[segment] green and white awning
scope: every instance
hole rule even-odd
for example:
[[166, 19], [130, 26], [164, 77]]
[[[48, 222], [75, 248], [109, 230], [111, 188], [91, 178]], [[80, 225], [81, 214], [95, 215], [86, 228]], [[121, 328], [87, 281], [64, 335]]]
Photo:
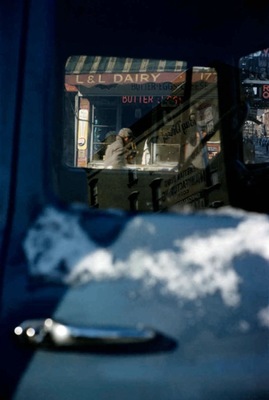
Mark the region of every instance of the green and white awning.
[[107, 73], [134, 73], [157, 72], [183, 72], [186, 68], [186, 63], [182, 61], [158, 60], [146, 59], [122, 58], [112, 57], [90, 56], [72, 56], [67, 59], [65, 74], [84, 74]]

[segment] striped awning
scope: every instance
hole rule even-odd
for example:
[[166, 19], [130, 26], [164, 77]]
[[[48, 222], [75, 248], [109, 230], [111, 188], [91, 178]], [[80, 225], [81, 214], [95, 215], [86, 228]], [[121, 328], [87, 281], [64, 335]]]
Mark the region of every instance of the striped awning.
[[145, 59], [124, 58], [93, 56], [87, 56], [72, 56], [68, 58], [65, 71], [66, 75], [73, 74], [83, 74], [106, 73], [134, 73], [157, 72], [183, 72], [186, 68], [186, 62], [182, 61], [161, 60]]
[[171, 94], [174, 88], [182, 84], [185, 80], [186, 63], [182, 61], [159, 60], [126, 58], [91, 56], [73, 56], [68, 58], [66, 65], [65, 76], [65, 87], [68, 92], [77, 91], [84, 95], [128, 95], [139, 95], [143, 94], [166, 95]]
[[[161, 95], [175, 95], [178, 91], [185, 84], [186, 78], [187, 63], [182, 61], [125, 58], [92, 56], [73, 56], [68, 58], [66, 65], [65, 76], [65, 88], [67, 92], [77, 91], [83, 95], [103, 95], [108, 96], [129, 95], [133, 96], [148, 95], [156, 96]], [[206, 79], [207, 83], [216, 82], [216, 74], [207, 68], [195, 67], [193, 71], [192, 82]]]

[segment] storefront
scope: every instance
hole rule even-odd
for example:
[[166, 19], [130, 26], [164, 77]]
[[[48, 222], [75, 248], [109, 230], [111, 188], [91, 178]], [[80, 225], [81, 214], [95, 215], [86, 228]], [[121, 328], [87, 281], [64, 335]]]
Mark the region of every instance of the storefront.
[[[125, 176], [125, 186], [130, 187], [130, 172], [136, 178], [131, 178], [132, 186], [135, 181], [141, 199], [144, 198], [142, 209], [154, 209], [152, 197], [154, 192], [159, 204], [166, 208], [174, 204], [196, 201], [206, 206], [207, 201], [201, 198], [201, 192], [208, 186], [210, 179], [209, 162], [220, 150], [218, 132], [215, 128], [218, 121], [217, 86], [216, 87], [217, 76], [215, 70], [199, 67], [189, 70], [183, 61], [174, 61], [105, 57], [75, 56], [69, 58], [66, 65], [65, 85], [66, 107], [66, 163], [71, 166], [89, 169], [89, 187], [96, 194], [96, 178], [91, 180], [91, 170], [99, 171], [98, 180], [100, 184], [104, 162], [106, 148], [115, 140], [115, 136], [122, 127], [130, 127], [133, 133], [136, 156], [128, 166], [129, 172], [116, 173], [118, 182], [120, 176]], [[204, 136], [219, 142], [209, 156]], [[90, 193], [90, 203], [97, 202]], [[131, 193], [127, 192], [125, 197], [129, 198]], [[107, 202], [105, 195], [103, 204]], [[99, 190], [99, 194], [105, 192]]]

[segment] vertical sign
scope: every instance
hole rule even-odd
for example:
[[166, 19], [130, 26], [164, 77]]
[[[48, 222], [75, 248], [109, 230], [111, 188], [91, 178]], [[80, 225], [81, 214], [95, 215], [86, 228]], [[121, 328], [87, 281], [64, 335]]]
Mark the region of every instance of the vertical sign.
[[78, 126], [77, 145], [77, 166], [80, 167], [87, 167], [87, 154], [88, 140], [89, 118], [89, 110], [87, 109], [80, 109], [79, 112]]

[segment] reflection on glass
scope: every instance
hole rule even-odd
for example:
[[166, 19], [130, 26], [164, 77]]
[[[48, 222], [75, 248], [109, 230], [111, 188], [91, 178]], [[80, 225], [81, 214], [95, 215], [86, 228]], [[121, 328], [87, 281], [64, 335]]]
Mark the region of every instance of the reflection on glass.
[[242, 87], [244, 95], [250, 106], [250, 111], [243, 128], [243, 148], [244, 162], [247, 164], [256, 164], [269, 162], [269, 49], [267, 48], [249, 55], [241, 58], [240, 63]]
[[[214, 69], [194, 67], [192, 74], [187, 74], [187, 64], [181, 61], [143, 60], [84, 56], [80, 57], [74, 56], [69, 58], [66, 65], [65, 85], [66, 91], [66, 119], [69, 123], [69, 142], [73, 142], [73, 157], [66, 158], [66, 162], [74, 166], [81, 167], [102, 168], [106, 165], [105, 160], [106, 149], [117, 136], [121, 128], [130, 128], [133, 133], [133, 144], [136, 148], [136, 159], [132, 158], [131, 166], [135, 163], [137, 168], [171, 168], [183, 163], [191, 154], [202, 137], [211, 132], [217, 122], [216, 85], [217, 77]], [[217, 143], [209, 145], [211, 158], [218, 147]]]
[[[206, 207], [209, 200], [203, 193], [207, 187], [212, 187], [218, 183], [215, 160], [221, 150], [218, 126], [219, 122], [218, 109], [217, 74], [214, 68], [196, 67], [189, 69], [185, 61], [157, 60], [91, 56], [72, 56], [67, 60], [65, 75], [65, 105], [64, 160], [67, 165], [86, 169], [88, 175], [89, 195], [90, 204], [96, 207], [121, 206], [125, 186], [129, 209], [147, 209], [156, 211], [165, 209], [175, 204], [196, 204], [198, 208]], [[101, 171], [121, 170], [127, 173], [112, 179]]]

